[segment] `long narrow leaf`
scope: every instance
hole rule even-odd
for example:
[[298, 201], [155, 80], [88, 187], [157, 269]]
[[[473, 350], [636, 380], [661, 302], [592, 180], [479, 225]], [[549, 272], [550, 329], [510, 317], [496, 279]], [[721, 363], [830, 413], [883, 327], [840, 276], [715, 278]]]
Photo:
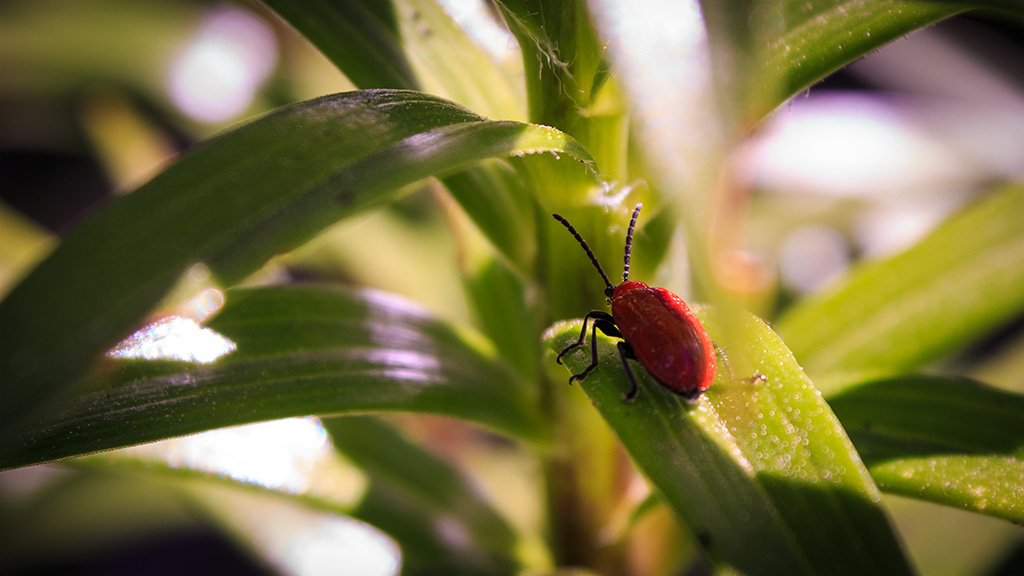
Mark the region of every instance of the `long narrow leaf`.
[[713, 50], [716, 72], [723, 92], [736, 107], [733, 111], [743, 127], [752, 126], [789, 98], [807, 89], [826, 76], [888, 43], [921, 28], [968, 10], [993, 9], [1019, 16], [1024, 10], [1020, 3], [991, 0], [968, 2], [960, 0], [784, 0], [768, 4], [750, 0], [701, 1]]
[[[730, 333], [738, 344], [725, 351], [730, 363], [723, 364], [716, 383], [707, 394], [692, 405], [653, 381], [638, 364], [632, 369], [642, 377], [641, 393], [632, 405], [622, 402], [622, 393], [629, 388], [615, 347], [601, 343], [601, 365], [581, 385], [641, 470], [679, 516], [696, 533], [713, 559], [747, 573], [769, 574], [910, 573], [891, 528], [877, 503], [878, 493], [841, 426], [778, 337], [761, 322], [751, 317]], [[579, 323], [556, 326], [547, 342], [555, 351], [578, 335]], [[719, 318], [705, 311], [698, 312], [713, 338], [722, 337]], [[579, 351], [566, 357], [566, 364], [573, 373], [581, 371], [590, 355]], [[741, 380], [752, 374], [763, 374], [765, 381]]]
[[[325, 2], [321, 0], [280, 1], [268, 0], [267, 4], [300, 32], [360, 88], [421, 86], [425, 90], [466, 106], [478, 113], [496, 119], [523, 119], [525, 114], [519, 93], [508, 78], [516, 76], [502, 69], [452, 21], [451, 17], [439, 3], [432, 0], [360, 1]], [[531, 270], [535, 247], [530, 200], [521, 177], [504, 167], [484, 164], [442, 179], [445, 185], [495, 247], [522, 271]], [[375, 17], [369, 14], [371, 6], [379, 12]], [[375, 65], [378, 60], [388, 62], [386, 66]], [[401, 74], [391, 73], [397, 67], [401, 68]]]
[[393, 199], [399, 187], [431, 175], [457, 172], [482, 159], [551, 151], [589, 163], [587, 151], [555, 129], [510, 122], [490, 122], [455, 104], [418, 92], [377, 90], [339, 94], [287, 107], [204, 144], [140, 189], [114, 203], [72, 232], [50, 256], [0, 304], [0, 424], [9, 429], [84, 369], [85, 365], [127, 334], [190, 266], [203, 261], [219, 280], [232, 284], [254, 271], [272, 256], [295, 247], [341, 218]]
[[209, 365], [155, 360], [111, 361], [78, 392], [60, 402], [53, 410], [19, 428], [13, 444], [0, 453], [0, 470], [121, 447], [232, 425], [293, 416], [394, 410], [440, 414], [469, 420], [511, 435], [536, 439], [543, 435], [543, 427], [519, 377], [492, 354], [472, 345], [457, 332], [407, 302], [372, 292], [355, 293], [321, 288], [271, 288], [229, 291], [227, 306], [208, 326], [233, 342], [237, 349]]
[[286, 0], [264, 0], [262, 1], [306, 37], [318, 50], [341, 70], [357, 87], [366, 89], [379, 88], [416, 89], [420, 86], [402, 48], [398, 20], [392, 2], [375, 0], [366, 1], [350, 0], [339, 1], [319, 0], [290, 1]]
[[433, 0], [348, 0], [336, 1], [314, 0], [264, 0], [266, 4], [304, 36], [359, 88], [416, 88], [451, 100], [492, 118], [509, 119], [525, 119], [518, 91], [509, 79], [515, 76], [502, 68], [454, 22], [441, 3]]
[[540, 343], [537, 338], [536, 311], [527, 298], [527, 291], [522, 280], [498, 259], [484, 259], [463, 274], [463, 287], [477, 314], [481, 328], [491, 339], [513, 366], [530, 381], [535, 381], [539, 375]]
[[[798, 303], [777, 322], [776, 328], [811, 375], [833, 371], [908, 370], [955, 350], [1024, 311], [1024, 231], [1019, 219], [1024, 212], [1024, 185], [1003, 188], [950, 220], [913, 248], [890, 259], [866, 264], [849, 275], [839, 286]], [[827, 395], [835, 390], [823, 390]]]
[[873, 477], [883, 490], [915, 498], [929, 500], [1007, 519], [1020, 523], [1024, 522], [1024, 396], [993, 389], [970, 381], [920, 376], [885, 379], [856, 386], [830, 398], [830, 403], [857, 447]]
[[911, 0], [786, 0], [767, 5], [747, 0], [736, 0], [728, 2], [701, 2], [709, 23], [709, 35], [716, 50], [718, 71], [728, 89], [746, 96], [733, 100], [747, 109], [737, 112], [748, 125], [755, 123], [784, 101], [831, 73], [887, 43], [920, 28], [970, 8], [970, 3], [955, 1]]
[[495, 248], [520, 271], [526, 273], [530, 271], [537, 253], [536, 228], [534, 221], [535, 197], [530, 193], [536, 189], [528, 185], [520, 171], [514, 170], [508, 163], [494, 161], [482, 163], [472, 169], [444, 178], [442, 182], [453, 197]]

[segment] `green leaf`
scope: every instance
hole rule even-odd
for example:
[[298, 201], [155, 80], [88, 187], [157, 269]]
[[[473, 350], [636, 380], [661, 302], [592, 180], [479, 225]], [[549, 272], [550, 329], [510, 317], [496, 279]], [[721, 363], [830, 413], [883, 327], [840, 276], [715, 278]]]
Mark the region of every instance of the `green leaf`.
[[[853, 372], [877, 370], [909, 370], [960, 348], [1024, 311], [1024, 292], [1018, 288], [1024, 284], [1024, 228], [1020, 224], [1020, 215], [1024, 213], [1024, 184], [1001, 189], [950, 219], [910, 250], [884, 261], [867, 263], [848, 275], [838, 286], [797, 303], [775, 324], [791, 349], [811, 375], [833, 372]], [[838, 390], [822, 389], [826, 395]]]
[[491, 122], [447, 101], [417, 92], [375, 90], [339, 94], [287, 107], [201, 145], [140, 189], [117, 201], [74, 230], [54, 252], [0, 304], [0, 422], [8, 429], [81, 372], [86, 364], [124, 337], [153, 307], [186, 270], [203, 261], [218, 279], [231, 285], [256, 270], [271, 256], [294, 248], [337, 220], [394, 199], [400, 187], [431, 175], [456, 173], [483, 159], [552, 151], [589, 163], [589, 154], [567, 136], [551, 128], [510, 122]]
[[104, 475], [124, 474], [139, 480], [150, 480], [163, 483], [170, 487], [180, 487], [189, 484], [216, 484], [241, 491], [263, 491], [270, 497], [292, 502], [296, 505], [334, 514], [348, 515], [367, 490], [367, 476], [335, 451], [319, 421], [309, 417], [281, 419], [213, 430], [81, 457], [66, 461], [68, 470], [89, 471]]
[[[468, 107], [478, 113], [492, 118], [521, 119], [526, 117], [518, 92], [508, 79], [517, 76], [502, 69], [470, 39], [438, 2], [430, 0], [398, 0], [394, 2], [330, 2], [315, 0], [292, 2], [271, 0], [267, 3], [298, 30], [360, 88], [422, 86], [425, 90]], [[497, 249], [521, 270], [529, 270], [536, 249], [532, 227], [526, 217], [532, 218], [532, 205], [521, 178], [505, 166], [486, 164], [444, 178], [443, 183]], [[372, 7], [382, 12], [375, 19], [367, 13]], [[365, 66], [378, 60], [388, 62], [388, 66]], [[395, 76], [388, 72], [400, 64], [402, 74]], [[354, 22], [356, 31], [339, 34], [337, 30], [348, 30]]]
[[[634, 404], [623, 403], [622, 395], [629, 387], [616, 350], [603, 336], [599, 349], [602, 364], [580, 385], [642, 471], [686, 525], [696, 533], [714, 561], [748, 573], [771, 574], [910, 573], [893, 532], [877, 502], [879, 494], [834, 415], [777, 336], [757, 318], [747, 316], [728, 332], [734, 345], [727, 347], [715, 386], [693, 404], [657, 384], [638, 364], [633, 366], [641, 381], [641, 391]], [[550, 351], [555, 352], [579, 335], [579, 323], [557, 325], [546, 338]], [[698, 313], [713, 339], [723, 342], [723, 316], [702, 309]], [[579, 373], [590, 360], [586, 352], [575, 352], [564, 358], [570, 372]], [[751, 374], [764, 375], [765, 381], [744, 379]]]
[[301, 33], [359, 88], [392, 88], [419, 89], [451, 100], [489, 117], [501, 119], [525, 119], [518, 91], [508, 78], [517, 76], [503, 69], [454, 22], [441, 3], [431, 0], [344, 0], [340, 1], [308, 0], [287, 1], [268, 0], [264, 2]]
[[207, 365], [155, 360], [110, 361], [76, 393], [17, 431], [15, 443], [0, 454], [0, 470], [116, 448], [232, 425], [293, 416], [378, 411], [426, 412], [469, 420], [510, 435], [537, 440], [545, 432], [523, 382], [493, 352], [474, 345], [461, 334], [406, 301], [374, 292], [352, 292], [313, 287], [229, 290], [225, 309], [207, 326], [232, 341], [238, 349]]
[[995, 389], [971, 381], [924, 376], [903, 376], [860, 384], [831, 397], [829, 402], [857, 447], [873, 477], [885, 491], [962, 508], [1024, 523], [1024, 396]]
[[515, 535], [509, 526], [462, 475], [448, 464], [407, 439], [390, 425], [371, 417], [347, 416], [323, 421], [338, 449], [367, 475], [369, 483], [368, 491], [351, 515], [383, 530], [398, 542], [403, 551], [403, 569], [405, 573], [486, 574], [506, 574], [514, 572], [518, 562], [515, 558]]
[[493, 257], [484, 259], [463, 275], [463, 285], [469, 301], [482, 329], [509, 362], [529, 381], [536, 381], [539, 375], [540, 344], [537, 337], [536, 312], [528, 299], [528, 292], [526, 283], [499, 259]]
[[944, 0], [784, 0], [772, 2], [745, 0], [700, 2], [708, 28], [721, 93], [731, 95], [725, 102], [733, 102], [742, 127], [753, 126], [787, 99], [805, 90], [828, 75], [890, 42], [928, 25], [971, 9], [995, 9], [1014, 14], [1021, 14], [1021, 4], [994, 0], [975, 2]]
[[[317, 519], [341, 523], [352, 517], [382, 530], [401, 547], [402, 574], [436, 574], [442, 566], [445, 574], [511, 574], [518, 567], [516, 534], [464, 476], [443, 460], [408, 439], [392, 426], [375, 417], [351, 415], [321, 420], [334, 442], [313, 436], [320, 425], [304, 419], [279, 420], [258, 425], [224, 429], [74, 460], [73, 469], [98, 472], [106, 476], [125, 475], [137, 485], [148, 482], [187, 492], [214, 507], [213, 520], [228, 523], [235, 536], [267, 535], [250, 521], [256, 508], [267, 518], [300, 513], [314, 514], [304, 524], [318, 524]], [[242, 526], [232, 523], [234, 503], [242, 508]], [[258, 545], [254, 551], [262, 555], [275, 550]]]
[[398, 23], [393, 4], [387, 1], [333, 0], [261, 0], [305, 37], [358, 87], [366, 89], [379, 88], [418, 89], [419, 85], [401, 45]]
[[519, 81], [523, 71], [519, 67], [502, 66], [477, 43], [468, 36], [467, 30], [455, 22], [443, 3], [436, 0], [395, 0], [404, 48], [424, 90], [438, 95], [468, 107], [485, 116], [497, 119], [525, 120], [527, 116]]
[[520, 171], [514, 170], [507, 161], [488, 161], [470, 170], [444, 178], [443, 183], [452, 196], [499, 253], [524, 274], [530, 273], [537, 253], [536, 226], [534, 221], [535, 199], [535, 188], [527, 185]]
[[849, 63], [894, 40], [921, 28], [971, 8], [971, 4], [966, 2], [923, 0], [816, 0], [812, 2], [789, 0], [770, 6], [751, 4], [747, 48], [761, 47], [754, 56], [749, 70], [753, 72], [748, 115], [755, 122], [786, 100]]

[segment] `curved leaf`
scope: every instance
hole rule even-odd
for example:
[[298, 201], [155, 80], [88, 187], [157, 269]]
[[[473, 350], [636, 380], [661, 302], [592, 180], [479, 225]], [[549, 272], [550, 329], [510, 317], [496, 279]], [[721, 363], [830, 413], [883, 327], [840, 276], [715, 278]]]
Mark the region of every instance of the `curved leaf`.
[[[469, 38], [439, 3], [432, 0], [360, 1], [325, 2], [321, 0], [280, 1], [268, 0], [268, 4], [308, 39], [360, 88], [421, 86], [425, 90], [464, 105], [485, 116], [504, 119], [521, 119], [526, 117], [518, 93], [509, 79], [516, 76], [503, 70]], [[506, 166], [486, 163], [443, 178], [443, 183], [484, 234], [500, 252], [522, 271], [530, 271], [536, 247], [532, 222], [532, 207], [522, 179]], [[377, 61], [389, 62], [387, 66], [365, 65]], [[390, 72], [397, 67], [402, 69], [398, 76]], [[376, 17], [370, 15], [371, 8], [380, 12]]]
[[873, 477], [883, 490], [915, 498], [929, 500], [1007, 519], [1020, 523], [1024, 522], [1024, 396], [994, 389], [970, 381], [923, 376], [907, 376], [874, 381], [853, 387], [831, 397], [829, 402], [857, 447]]
[[589, 163], [588, 153], [566, 135], [548, 127], [488, 121], [455, 104], [418, 92], [375, 90], [334, 95], [286, 107], [202, 145], [131, 195], [118, 200], [77, 229], [0, 304], [0, 423], [9, 428], [69, 380], [82, 372], [83, 367], [125, 335], [166, 293], [184, 271], [197, 262], [205, 262], [216, 277], [229, 284], [241, 280], [275, 254], [294, 248], [340, 218], [393, 199], [400, 187], [431, 175], [454, 173], [486, 158], [556, 152]]
[[496, 62], [468, 37], [466, 31], [455, 23], [442, 4], [433, 0], [348, 0], [336, 1], [314, 0], [264, 0], [269, 6], [304, 36], [359, 88], [393, 88], [420, 89], [459, 103], [487, 116], [505, 119], [525, 119], [518, 92], [510, 79], [517, 75], [500, 68]]
[[[1020, 224], [1020, 215], [1024, 213], [1024, 184], [1003, 188], [947, 221], [914, 247], [886, 261], [867, 263], [847, 276], [840, 285], [799, 302], [778, 320], [776, 327], [805, 368], [813, 374], [881, 370], [907, 370], [955, 350], [1024, 311], [1024, 249], [1024, 228]], [[827, 395], [836, 390], [822, 390]]]
[[788, 0], [769, 7], [750, 4], [746, 47], [755, 51], [749, 69], [752, 73], [747, 115], [755, 123], [787, 99], [849, 63], [892, 41], [913, 31], [971, 8], [971, 3], [954, 1], [916, 0], [817, 0], [810, 2], [799, 0]]
[[721, 93], [731, 95], [742, 127], [751, 127], [789, 98], [812, 86], [817, 81], [885, 44], [926, 26], [968, 10], [991, 9], [1018, 15], [1023, 11], [1019, 3], [990, 0], [971, 2], [960, 0], [783, 0], [768, 3], [748, 0], [731, 0], [726, 2], [701, 2], [713, 51], [717, 76], [721, 83]]
[[[642, 383], [639, 397], [630, 405], [621, 400], [628, 385], [615, 348], [604, 342], [599, 346], [602, 363], [581, 385], [641, 470], [680, 517], [696, 533], [713, 559], [747, 573], [769, 574], [910, 573], [892, 529], [877, 503], [879, 494], [834, 415], [777, 336], [758, 319], [748, 315], [732, 333], [736, 344], [726, 351], [729, 361], [723, 362], [715, 385], [695, 403], [689, 403], [652, 380], [638, 365], [633, 366]], [[548, 335], [548, 347], [554, 352], [578, 336], [579, 323], [557, 325]], [[721, 338], [723, 317], [702, 309], [699, 314], [713, 339]], [[579, 372], [588, 363], [589, 354], [577, 351], [564, 359], [571, 372]], [[765, 381], [736, 379], [751, 374], [763, 374]]]
[[17, 431], [15, 443], [0, 454], [0, 469], [64, 458], [237, 424], [301, 415], [397, 410], [438, 414], [465, 419], [527, 440], [542, 438], [544, 429], [521, 380], [492, 353], [472, 345], [462, 335], [405, 301], [373, 292], [352, 292], [312, 287], [233, 290], [228, 292], [228, 304], [208, 326], [233, 342], [237, 349], [209, 365], [153, 360], [111, 361], [81, 390]]

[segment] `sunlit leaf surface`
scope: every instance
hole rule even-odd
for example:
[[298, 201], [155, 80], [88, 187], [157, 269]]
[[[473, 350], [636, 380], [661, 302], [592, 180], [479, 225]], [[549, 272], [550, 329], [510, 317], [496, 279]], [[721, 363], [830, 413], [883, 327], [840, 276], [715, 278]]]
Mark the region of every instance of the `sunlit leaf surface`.
[[470, 342], [461, 334], [406, 301], [373, 292], [354, 292], [310, 287], [229, 290], [226, 307], [207, 327], [233, 342], [238, 349], [209, 364], [148, 360], [110, 360], [79, 390], [42, 417], [19, 429], [14, 446], [0, 453], [0, 468], [8, 468], [90, 453], [237, 424], [294, 416], [377, 411], [427, 412], [465, 419], [514, 436], [538, 440], [544, 432], [523, 382], [490, 351]]
[[[910, 573], [888, 521], [878, 506], [878, 492], [834, 415], [777, 336], [759, 320], [748, 316], [733, 332], [734, 345], [724, 351], [730, 361], [721, 368], [715, 385], [692, 405], [653, 381], [641, 367], [633, 364], [642, 381], [640, 395], [632, 405], [621, 400], [628, 385], [615, 347], [601, 343], [601, 365], [581, 386], [624, 445], [636, 464], [679, 516], [698, 535], [713, 559], [748, 573], [773, 574], [862, 573]], [[549, 349], [555, 352], [578, 335], [579, 323], [559, 324], [548, 334]], [[722, 338], [721, 317], [703, 310], [698, 313], [713, 339]], [[570, 372], [577, 373], [588, 363], [590, 354], [580, 351], [565, 357]], [[763, 375], [765, 380], [747, 380], [753, 374]]]

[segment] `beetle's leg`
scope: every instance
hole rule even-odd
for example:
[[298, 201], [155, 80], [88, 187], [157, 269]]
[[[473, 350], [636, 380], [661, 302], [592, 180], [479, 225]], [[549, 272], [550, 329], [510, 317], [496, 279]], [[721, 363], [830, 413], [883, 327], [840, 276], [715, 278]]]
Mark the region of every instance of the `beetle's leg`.
[[624, 338], [609, 314], [607, 318], [595, 319], [595, 327], [599, 328], [605, 335], [615, 338]]
[[[617, 334], [618, 330], [614, 328], [614, 321], [611, 315], [606, 312], [594, 310], [588, 313], [584, 318], [583, 326], [577, 341], [562, 349], [556, 357], [556, 363], [561, 364], [561, 359], [569, 352], [585, 344], [588, 321], [592, 319], [596, 322], [602, 319], [612, 326]], [[602, 329], [603, 332], [608, 333], [606, 330]]]
[[622, 401], [630, 403], [635, 399], [639, 391], [638, 384], [628, 362], [629, 359], [636, 359], [635, 353], [630, 345], [624, 341], [620, 341], [617, 345], [622, 363], [631, 386], [630, 390], [622, 396]]
[[569, 382], [580, 381], [584, 380], [592, 370], [596, 368], [599, 362], [598, 358], [597, 347], [596, 332], [599, 329], [608, 336], [617, 337], [621, 337], [621, 334], [608, 314], [601, 312], [602, 316], [595, 316], [592, 326], [591, 333], [591, 363], [581, 372], [570, 377]]

